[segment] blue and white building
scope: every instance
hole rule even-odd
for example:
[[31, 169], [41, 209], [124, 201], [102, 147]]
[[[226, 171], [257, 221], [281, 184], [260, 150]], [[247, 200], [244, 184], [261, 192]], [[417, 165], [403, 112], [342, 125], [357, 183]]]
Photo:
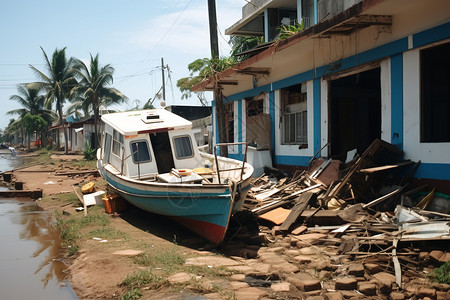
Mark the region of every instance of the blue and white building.
[[[413, 177], [425, 181], [431, 180], [450, 193], [450, 1], [446, 0], [271, 0], [252, 0], [243, 7], [243, 16], [225, 32], [231, 35], [260, 35], [272, 43], [255, 51], [252, 56], [241, 63], [219, 74], [218, 84], [224, 96], [228, 140], [236, 142], [246, 141], [269, 148], [274, 166], [289, 169], [306, 167], [313, 156], [320, 151], [322, 156], [345, 160], [347, 152], [354, 149], [361, 154], [376, 137], [395, 145], [405, 153], [404, 158], [422, 162]], [[303, 20], [304, 30], [286, 39], [276, 40], [275, 28], [283, 24], [292, 24]], [[193, 90], [211, 90], [215, 85], [211, 78], [196, 86]], [[214, 141], [218, 144], [217, 123], [217, 111], [213, 106]], [[230, 157], [242, 158], [242, 148], [230, 148]]]

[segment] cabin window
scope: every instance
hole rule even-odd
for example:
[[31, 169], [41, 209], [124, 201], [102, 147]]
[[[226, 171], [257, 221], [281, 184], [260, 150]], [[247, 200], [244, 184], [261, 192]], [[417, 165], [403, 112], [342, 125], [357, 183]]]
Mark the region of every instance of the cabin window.
[[174, 137], [173, 141], [174, 141], [175, 150], [177, 159], [181, 159], [188, 158], [193, 156], [193, 151], [192, 144], [190, 136], [177, 136], [179, 137]]
[[141, 141], [137, 141], [131, 142], [131, 150], [134, 164], [135, 163], [141, 163], [150, 162], [151, 160], [149, 148], [147, 141], [143, 140]]
[[292, 145], [299, 145], [303, 148], [308, 147], [307, 140], [307, 100], [306, 83], [299, 84], [280, 90], [281, 101], [282, 144]]
[[110, 134], [106, 133], [105, 132], [104, 150], [104, 161], [105, 163], [109, 163], [110, 162], [111, 148], [111, 143], [112, 137]]
[[450, 142], [450, 119], [447, 114], [450, 110], [450, 55], [450, 43], [440, 45], [420, 51], [421, 67], [421, 142]]
[[121, 151], [120, 153], [122, 146], [123, 148], [124, 139], [123, 135], [118, 132], [119, 131], [113, 130], [113, 138], [112, 153], [118, 156], [120, 156]]

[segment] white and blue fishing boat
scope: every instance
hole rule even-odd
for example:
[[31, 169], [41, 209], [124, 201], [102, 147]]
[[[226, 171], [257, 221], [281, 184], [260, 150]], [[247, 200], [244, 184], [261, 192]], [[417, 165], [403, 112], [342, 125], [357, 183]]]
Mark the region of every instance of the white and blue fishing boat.
[[102, 146], [97, 153], [97, 165], [100, 173], [111, 187], [124, 199], [139, 208], [149, 212], [171, 217], [200, 236], [216, 244], [221, 243], [225, 236], [231, 214], [240, 209], [250, 185], [253, 167], [245, 162], [219, 156], [201, 152], [196, 145], [191, 122], [164, 109], [153, 109], [107, 114], [102, 116], [104, 127], [102, 138]]

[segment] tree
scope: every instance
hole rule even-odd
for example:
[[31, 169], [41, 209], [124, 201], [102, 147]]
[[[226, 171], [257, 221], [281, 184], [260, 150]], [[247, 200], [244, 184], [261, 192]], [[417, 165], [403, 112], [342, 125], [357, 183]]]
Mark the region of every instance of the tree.
[[15, 119], [10, 119], [10, 120], [1, 137], [0, 140], [3, 143], [12, 143], [14, 139], [14, 135], [17, 130], [17, 123]]
[[208, 78], [215, 75], [220, 72], [229, 68], [235, 64], [236, 60], [232, 57], [223, 57], [219, 59], [210, 59], [208, 58], [198, 59], [194, 61], [188, 65], [188, 70], [190, 71], [190, 75], [188, 77], [182, 78], [177, 81], [177, 86], [182, 93], [182, 99], [186, 99], [191, 97], [191, 88], [195, 85]]
[[92, 110], [94, 114], [94, 125], [96, 145], [92, 145], [95, 147], [99, 145], [98, 125], [100, 116], [100, 106], [102, 105], [107, 106], [114, 103], [122, 103], [127, 101], [127, 97], [118, 90], [107, 86], [113, 83], [113, 77], [114, 69], [110, 64], [100, 67], [99, 62], [98, 54], [94, 57], [90, 54], [90, 63], [88, 67], [82, 60], [75, 60], [74, 67], [75, 76], [79, 79], [78, 85], [71, 90], [71, 98], [82, 100], [81, 105], [84, 111]]
[[76, 86], [77, 82], [74, 77], [73, 64], [73, 58], [67, 59], [65, 52], [66, 48], [59, 50], [57, 49], [53, 52], [51, 62], [41, 46], [46, 65], [45, 66], [47, 74], [43, 73], [31, 64], [30, 67], [41, 81], [39, 82], [30, 83], [29, 86], [40, 89], [44, 89], [46, 92], [46, 100], [48, 105], [56, 104], [56, 111], [58, 112], [60, 125], [63, 126], [65, 143], [65, 154], [68, 154], [68, 139], [67, 130], [63, 118], [63, 105], [72, 88]]
[[6, 112], [8, 114], [13, 115], [15, 114], [20, 116], [17, 122], [21, 122], [24, 116], [28, 114], [35, 116], [40, 116], [48, 125], [56, 117], [52, 111], [45, 108], [44, 104], [46, 99], [40, 92], [39, 88], [35, 88], [25, 85], [20, 85], [17, 87], [18, 93], [15, 95], [10, 96], [10, 100], [16, 101], [24, 107]]
[[35, 132], [39, 133], [47, 127], [47, 123], [41, 116], [37, 115], [32, 115], [28, 112], [22, 119], [21, 121], [27, 135], [28, 145], [28, 149], [30, 149], [30, 137], [33, 132]]
[[235, 57], [238, 62], [240, 62], [248, 58], [250, 56], [248, 55], [239, 55], [239, 54], [253, 49], [264, 42], [264, 37], [262, 36], [241, 36], [232, 35], [230, 38], [229, 43], [232, 47], [231, 52], [231, 56]]

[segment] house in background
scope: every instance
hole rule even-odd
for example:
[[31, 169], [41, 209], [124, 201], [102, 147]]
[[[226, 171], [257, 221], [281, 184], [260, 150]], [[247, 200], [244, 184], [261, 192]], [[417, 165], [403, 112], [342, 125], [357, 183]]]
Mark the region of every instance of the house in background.
[[192, 122], [193, 129], [195, 138], [198, 146], [203, 146], [211, 143], [210, 137], [212, 136], [212, 118], [211, 116], [212, 112], [212, 108], [209, 106], [197, 106], [175, 105], [166, 106], [165, 109], [186, 119]]
[[[410, 0], [406, 1], [384, 0], [341, 1], [321, 0], [311, 1], [253, 0], [244, 6], [242, 18], [225, 32], [238, 35], [263, 35], [268, 42], [276, 36], [272, 29], [291, 19], [313, 18], [303, 31], [283, 40], [277, 40], [241, 63], [220, 73], [216, 82], [211, 78], [195, 86], [193, 90], [212, 90], [217, 83], [224, 95], [227, 141], [254, 143], [258, 146], [268, 145], [274, 166], [283, 169], [305, 168], [316, 152], [322, 156], [345, 160], [348, 152], [355, 149], [361, 155], [376, 137], [393, 144], [404, 152], [404, 158], [422, 162], [413, 177], [443, 185], [450, 192], [450, 99], [450, 0]], [[213, 141], [218, 144], [217, 123], [217, 110], [213, 102]], [[243, 147], [230, 147], [230, 157], [243, 158]]]
[[[93, 148], [95, 144], [95, 139], [94, 116], [89, 116], [81, 119], [77, 122], [72, 123], [68, 126], [69, 144], [69, 152], [83, 152], [83, 151], [88, 141]], [[103, 127], [103, 122], [100, 122], [98, 130], [99, 134], [101, 134]]]

